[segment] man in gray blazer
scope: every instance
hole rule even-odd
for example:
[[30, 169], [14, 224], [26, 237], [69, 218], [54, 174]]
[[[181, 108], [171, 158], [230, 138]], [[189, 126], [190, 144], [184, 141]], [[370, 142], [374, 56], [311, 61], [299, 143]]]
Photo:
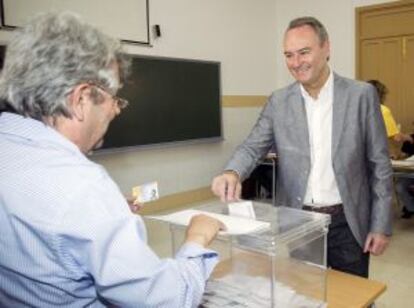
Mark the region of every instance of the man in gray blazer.
[[386, 249], [391, 231], [392, 171], [389, 158], [386, 134], [375, 89], [366, 83], [344, 78], [332, 72], [329, 66], [330, 46], [326, 28], [314, 17], [303, 17], [291, 21], [285, 33], [284, 42], [284, 53], [287, 66], [296, 82], [273, 93], [270, 97], [251, 133], [243, 144], [239, 146], [225, 168], [224, 172], [213, 180], [212, 190], [223, 202], [236, 200], [240, 197], [241, 183], [250, 174], [257, 164], [266, 154], [271, 146], [275, 146], [278, 157], [278, 174], [276, 204], [330, 214], [332, 220], [328, 235], [328, 266], [343, 271], [368, 277], [369, 254], [380, 255]]

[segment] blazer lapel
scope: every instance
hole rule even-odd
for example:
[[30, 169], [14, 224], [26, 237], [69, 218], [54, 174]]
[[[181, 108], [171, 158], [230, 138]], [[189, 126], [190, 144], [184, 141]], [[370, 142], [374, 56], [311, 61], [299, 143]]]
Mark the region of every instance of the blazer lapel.
[[289, 96], [289, 101], [288, 106], [291, 108], [293, 121], [290, 123], [295, 127], [294, 131], [297, 132], [297, 139], [303, 148], [305, 154], [310, 157], [310, 150], [309, 135], [307, 119], [305, 106], [304, 104], [304, 100], [301, 94], [299, 85], [300, 84], [296, 83], [292, 90], [291, 94]]
[[347, 98], [348, 94], [346, 90], [346, 85], [343, 81], [338, 75], [334, 74], [333, 112], [332, 119], [332, 156], [334, 156], [338, 147], [344, 125], [346, 112], [348, 104], [348, 100]]

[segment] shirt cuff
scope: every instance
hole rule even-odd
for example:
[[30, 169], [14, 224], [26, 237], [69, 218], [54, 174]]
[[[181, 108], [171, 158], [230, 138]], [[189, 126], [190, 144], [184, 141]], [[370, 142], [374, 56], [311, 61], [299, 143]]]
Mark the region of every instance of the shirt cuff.
[[219, 256], [216, 251], [204, 248], [203, 246], [197, 243], [187, 242], [180, 248], [176, 255], [176, 259], [194, 259], [198, 258], [202, 261], [204, 269], [204, 274], [208, 277], [211, 273], [219, 261]]
[[236, 170], [230, 169], [226, 169], [222, 172], [225, 173], [230, 173], [235, 175], [239, 178], [238, 179], [242, 178], [240, 176], [240, 173]]

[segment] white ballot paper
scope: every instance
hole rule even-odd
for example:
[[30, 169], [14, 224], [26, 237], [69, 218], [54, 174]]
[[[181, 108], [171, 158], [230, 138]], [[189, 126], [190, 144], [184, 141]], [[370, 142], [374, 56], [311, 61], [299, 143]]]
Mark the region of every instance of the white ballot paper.
[[151, 201], [157, 200], [159, 198], [158, 187], [158, 183], [156, 182], [151, 182], [142, 185], [133, 187], [132, 190], [132, 195], [135, 199], [134, 203], [145, 203]]
[[230, 216], [235, 216], [247, 218], [255, 220], [256, 216], [254, 210], [252, 201], [243, 201], [239, 202], [228, 203], [228, 208]]
[[220, 234], [227, 235], [239, 235], [267, 229], [270, 227], [270, 223], [244, 218], [231, 216], [220, 214], [197, 210], [192, 209], [188, 209], [167, 215], [155, 216], [145, 216], [148, 218], [164, 221], [174, 224], [188, 226], [190, 221], [193, 216], [200, 214], [204, 214], [211, 217], [215, 218], [219, 220], [226, 226], [227, 230], [223, 231], [220, 231]]

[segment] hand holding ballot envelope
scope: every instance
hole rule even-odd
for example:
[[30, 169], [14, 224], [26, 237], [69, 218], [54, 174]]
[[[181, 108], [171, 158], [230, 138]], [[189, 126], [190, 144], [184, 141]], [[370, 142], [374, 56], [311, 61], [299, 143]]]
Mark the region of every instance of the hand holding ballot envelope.
[[220, 198], [221, 202], [235, 202], [240, 200], [241, 194], [241, 188], [242, 188], [239, 175], [235, 171], [227, 170], [220, 175], [214, 178], [212, 184], [211, 188], [213, 193]]
[[127, 202], [131, 211], [131, 212], [135, 214], [139, 212], [139, 211], [143, 206], [143, 204], [142, 203], [138, 203], [135, 198], [131, 196], [127, 196], [126, 199]]
[[159, 197], [158, 187], [158, 183], [155, 181], [156, 182], [152, 182], [137, 186], [133, 187], [132, 190], [132, 195], [135, 199], [136, 204], [137, 203], [144, 203], [157, 200]]
[[150, 182], [141, 185], [132, 187], [132, 195], [127, 197], [126, 198], [128, 204], [132, 213], [136, 213], [142, 208], [145, 203], [159, 199], [158, 184], [157, 182]]
[[190, 242], [197, 243], [203, 246], [203, 247], [207, 247], [216, 236], [221, 229], [223, 231], [227, 229], [224, 224], [219, 220], [207, 215], [199, 214], [192, 217], [186, 231], [186, 237], [185, 242]]

